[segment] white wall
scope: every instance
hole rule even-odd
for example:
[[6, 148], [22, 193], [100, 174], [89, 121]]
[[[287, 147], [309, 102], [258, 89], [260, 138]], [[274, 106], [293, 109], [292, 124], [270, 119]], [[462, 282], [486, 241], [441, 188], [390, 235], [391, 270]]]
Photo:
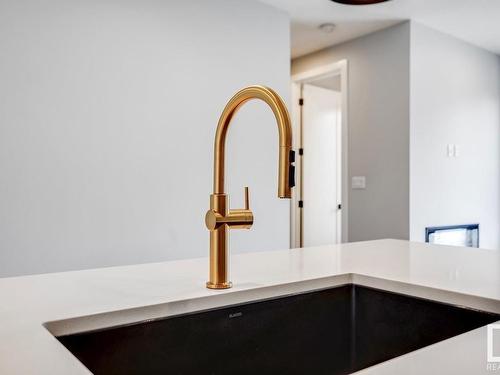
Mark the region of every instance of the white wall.
[[[226, 102], [234, 92], [246, 85], [258, 83], [273, 87], [288, 100], [289, 92], [289, 21], [284, 13], [256, 2], [236, 2], [229, 0], [198, 1], [130, 0], [52, 0], [48, 1], [20, 0], [0, 3], [0, 245], [0, 276], [5, 276], [204, 256], [208, 254], [208, 233], [203, 223], [212, 187], [213, 138], [218, 117]], [[262, 103], [251, 103], [239, 113], [229, 137], [228, 185], [234, 206], [242, 204], [243, 186], [250, 185], [256, 224], [251, 231], [233, 231], [232, 252], [289, 247], [289, 201], [277, 199], [277, 132], [272, 113]]]
[[349, 130], [348, 171], [350, 176], [366, 176], [367, 186], [366, 190], [349, 190], [349, 241], [354, 241], [384, 238], [408, 239], [409, 235], [409, 68], [409, 50], [410, 26], [408, 22], [293, 60], [292, 65], [292, 74], [300, 73], [316, 67], [344, 59], [348, 60], [349, 67], [348, 80]]
[[[500, 171], [499, 167], [500, 127], [500, 61], [498, 56], [413, 22], [411, 28], [411, 161], [410, 240], [424, 241], [425, 227], [457, 224], [480, 223], [480, 247], [498, 248], [500, 244]], [[447, 144], [457, 144], [459, 148], [459, 157], [447, 157]]]

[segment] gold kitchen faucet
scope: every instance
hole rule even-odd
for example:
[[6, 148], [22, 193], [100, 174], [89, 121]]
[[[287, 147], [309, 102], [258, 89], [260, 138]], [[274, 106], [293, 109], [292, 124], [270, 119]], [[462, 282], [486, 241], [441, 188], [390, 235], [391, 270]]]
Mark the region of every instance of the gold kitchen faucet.
[[259, 99], [267, 103], [274, 113], [278, 127], [279, 137], [278, 198], [291, 198], [291, 189], [294, 185], [294, 166], [295, 156], [292, 147], [292, 129], [289, 114], [283, 101], [277, 93], [268, 87], [260, 86], [249, 86], [236, 93], [229, 101], [223, 111], [219, 120], [216, 132], [214, 146], [214, 178], [213, 193], [210, 197], [210, 208], [207, 212], [205, 218], [206, 225], [210, 232], [210, 259], [209, 280], [206, 284], [207, 288], [214, 289], [224, 289], [229, 288], [233, 285], [228, 279], [229, 268], [228, 239], [229, 229], [250, 229], [253, 223], [253, 214], [249, 206], [249, 196], [248, 187], [245, 187], [245, 207], [241, 209], [230, 209], [229, 204], [229, 198], [225, 191], [225, 148], [227, 132], [233, 116], [243, 104], [252, 99]]

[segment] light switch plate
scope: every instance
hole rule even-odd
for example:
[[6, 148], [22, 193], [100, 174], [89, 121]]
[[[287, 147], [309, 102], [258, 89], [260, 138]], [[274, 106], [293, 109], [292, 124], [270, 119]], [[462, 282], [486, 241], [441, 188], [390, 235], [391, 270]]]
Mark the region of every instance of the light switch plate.
[[366, 177], [364, 176], [353, 176], [352, 179], [352, 189], [365, 189], [366, 187]]
[[452, 144], [448, 144], [447, 147], [447, 156], [449, 157], [453, 157], [454, 155], [454, 145]]

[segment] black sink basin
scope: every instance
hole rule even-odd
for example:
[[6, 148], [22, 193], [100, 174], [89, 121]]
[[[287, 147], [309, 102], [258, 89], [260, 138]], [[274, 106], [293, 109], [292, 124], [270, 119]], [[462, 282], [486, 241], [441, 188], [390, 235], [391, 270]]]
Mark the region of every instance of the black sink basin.
[[354, 285], [347, 285], [330, 289], [173, 317], [121, 327], [57, 337], [75, 356], [95, 374], [195, 374], [228, 375], [257, 374], [347, 374], [499, 320], [498, 315]]

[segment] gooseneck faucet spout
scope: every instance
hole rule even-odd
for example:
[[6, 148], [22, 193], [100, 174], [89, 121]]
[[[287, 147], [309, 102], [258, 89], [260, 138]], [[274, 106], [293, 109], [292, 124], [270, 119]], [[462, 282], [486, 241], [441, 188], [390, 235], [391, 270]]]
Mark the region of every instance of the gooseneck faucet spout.
[[215, 138], [214, 149], [214, 194], [224, 194], [225, 162], [225, 147], [227, 132], [232, 119], [235, 114], [241, 106], [251, 99], [261, 99], [269, 105], [275, 116], [278, 127], [279, 137], [279, 153], [278, 196], [281, 198], [291, 198], [291, 188], [289, 182], [289, 158], [292, 145], [292, 133], [290, 120], [288, 112], [284, 103], [278, 94], [269, 88], [261, 86], [251, 86], [241, 90], [234, 95], [227, 104], [219, 120]]
[[279, 139], [278, 190], [278, 198], [291, 198], [291, 189], [294, 185], [294, 153], [292, 149], [292, 129], [289, 114], [283, 101], [278, 94], [268, 87], [260, 86], [249, 86], [236, 93], [227, 104], [222, 113], [217, 127], [214, 145], [214, 178], [213, 193], [210, 197], [210, 207], [205, 218], [206, 225], [210, 232], [210, 263], [209, 280], [205, 286], [212, 289], [229, 289], [232, 285], [228, 278], [228, 229], [249, 229], [253, 223], [253, 214], [249, 207], [249, 197], [248, 188], [245, 188], [245, 209], [229, 209], [229, 196], [225, 192], [225, 147], [228, 128], [234, 115], [243, 104], [252, 99], [259, 99], [267, 103], [274, 113], [278, 127]]

